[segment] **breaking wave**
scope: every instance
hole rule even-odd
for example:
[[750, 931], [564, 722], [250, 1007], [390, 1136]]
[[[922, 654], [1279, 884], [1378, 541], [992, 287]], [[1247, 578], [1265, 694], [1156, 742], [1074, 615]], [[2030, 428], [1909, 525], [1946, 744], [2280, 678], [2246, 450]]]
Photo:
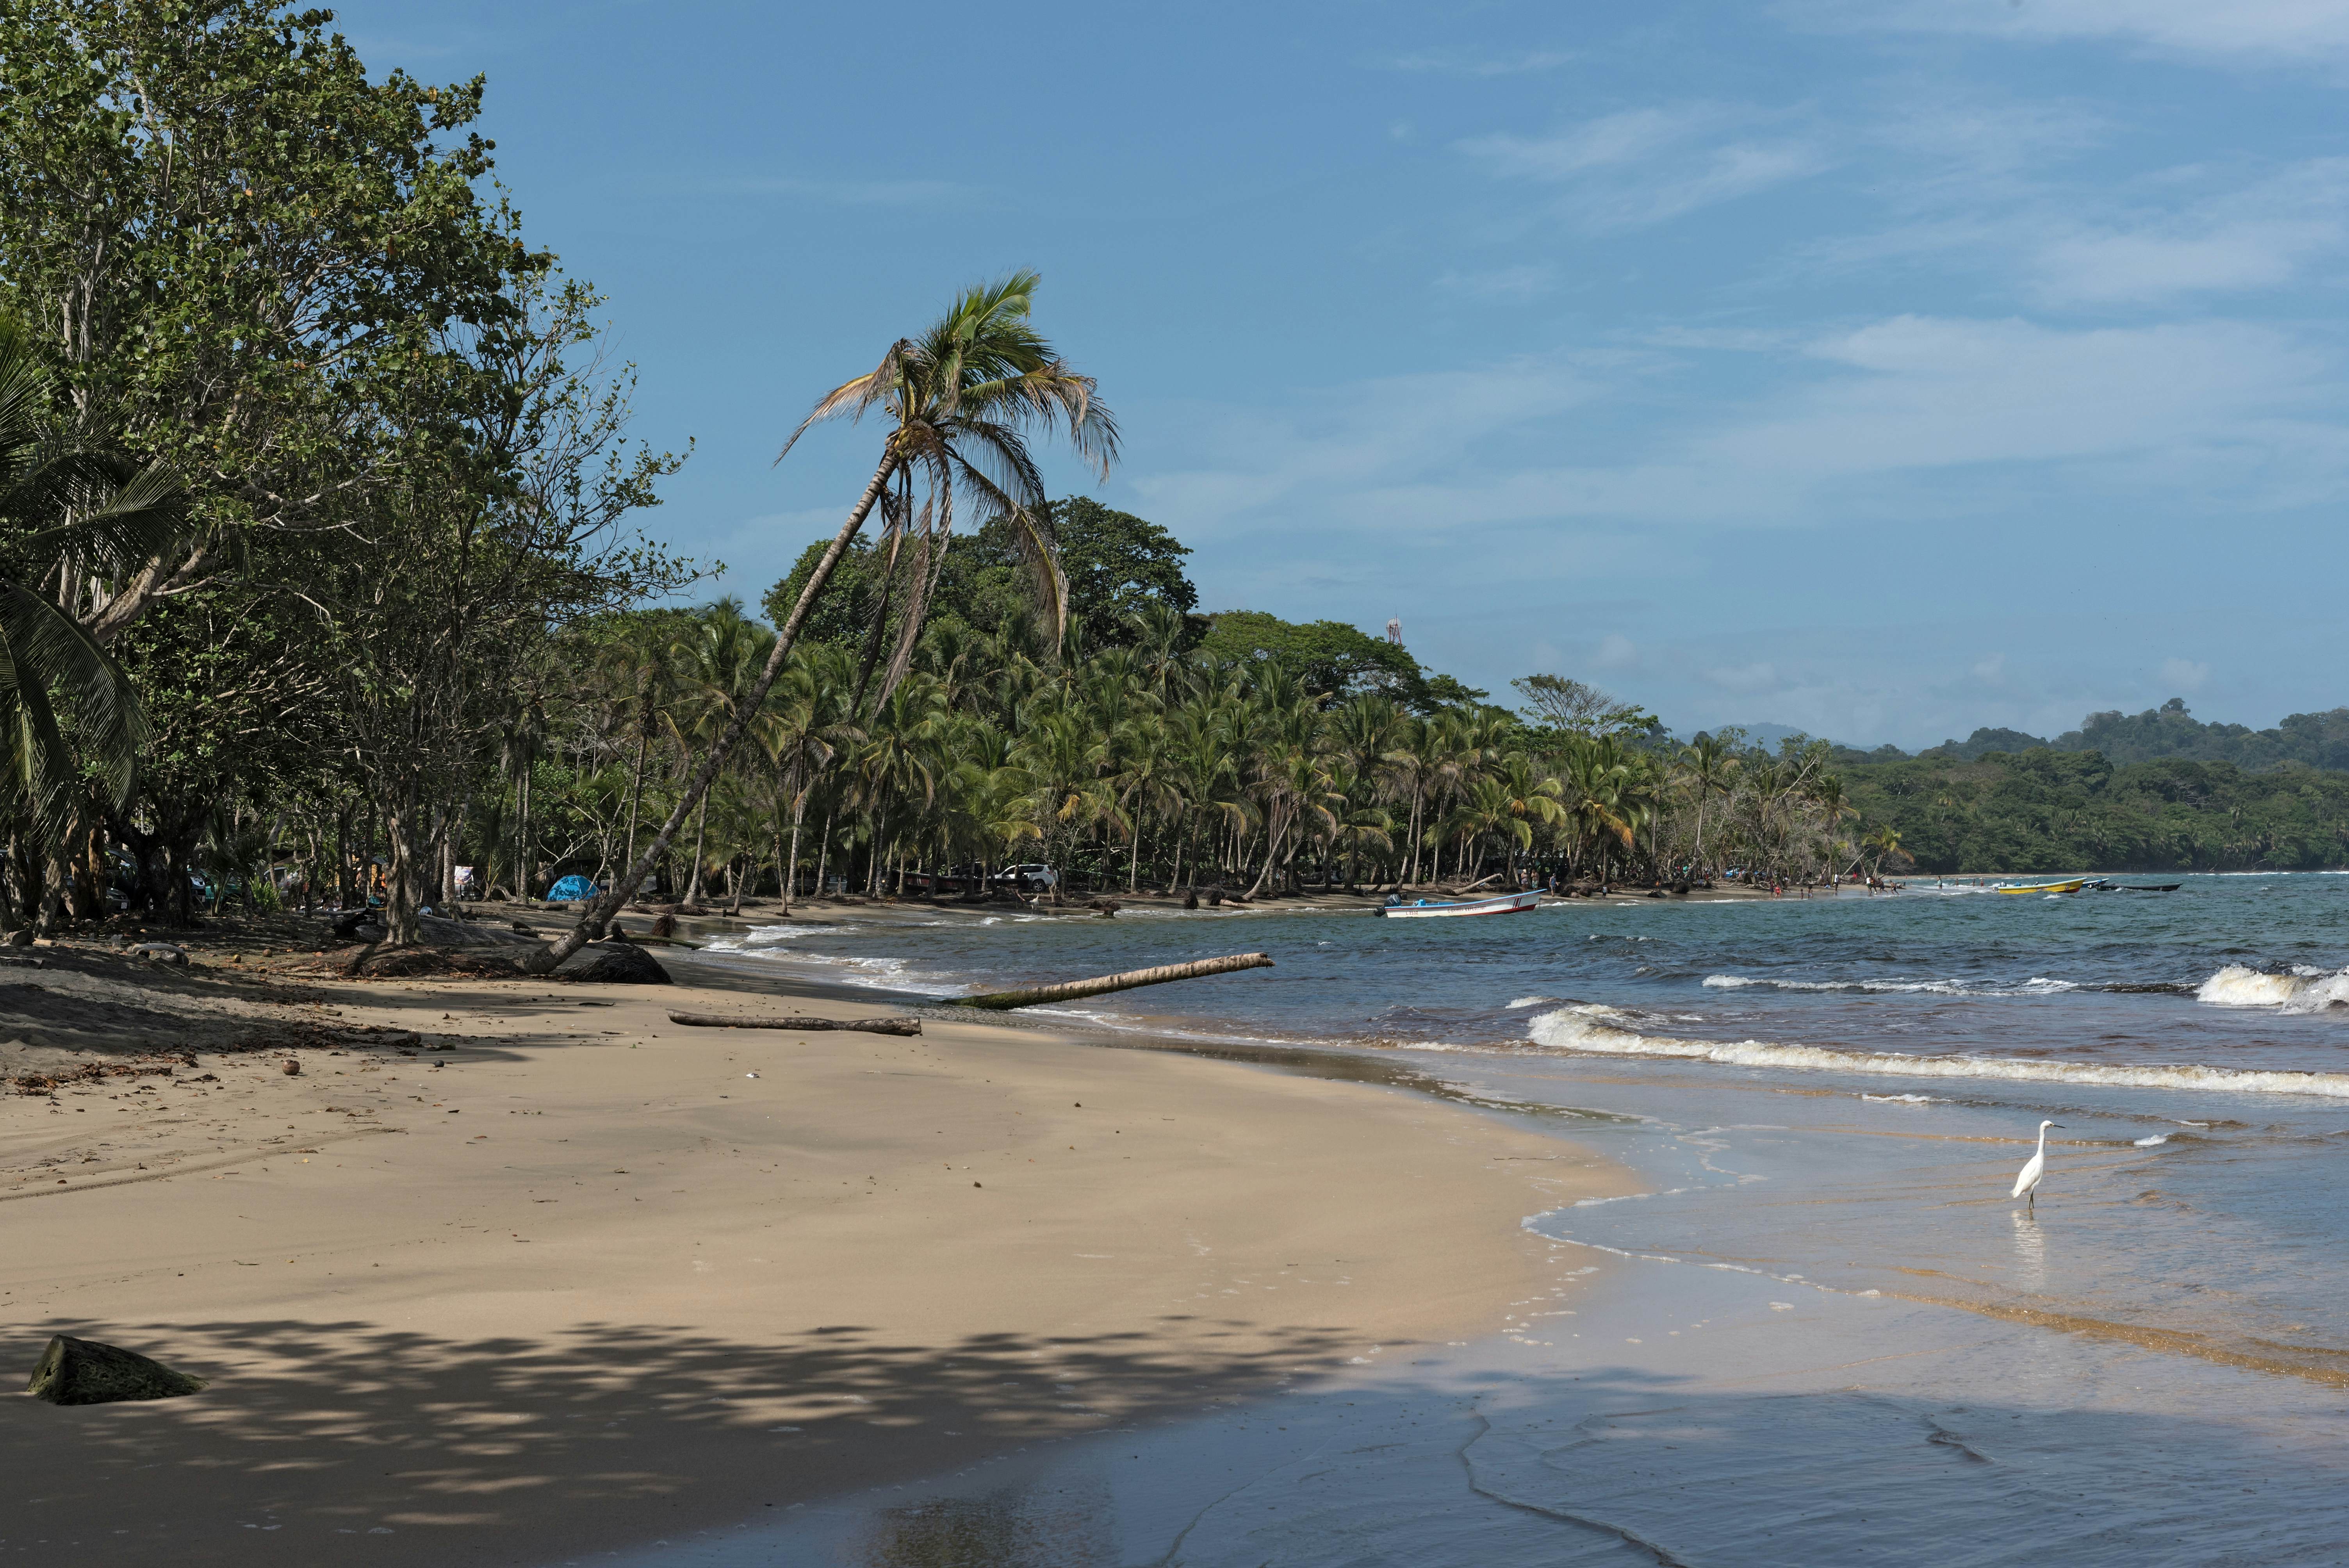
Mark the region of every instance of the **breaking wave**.
[[1855, 1073], [1899, 1078], [1999, 1079], [2099, 1086], [2196, 1089], [2209, 1092], [2298, 1094], [2349, 1099], [2349, 1073], [2236, 1070], [2194, 1065], [2110, 1065], [1975, 1056], [1928, 1057], [1759, 1041], [1715, 1042], [1642, 1034], [1623, 1026], [1628, 1015], [1602, 1005], [1583, 1004], [1539, 1015], [1529, 1021], [1529, 1037], [1540, 1046], [1579, 1053], [1702, 1061], [1728, 1066]]
[[1899, 979], [1831, 981], [1786, 980], [1722, 974], [1708, 976], [1702, 983], [1704, 987], [1715, 989], [1763, 988], [1788, 992], [1878, 994], [1932, 994], [1971, 996], [2001, 997], [2053, 995], [2084, 989], [2076, 983], [2035, 976], [2019, 984], [2002, 985], [1951, 980], [1903, 980]]
[[2239, 1007], [2272, 1006], [2285, 1013], [2313, 1013], [2336, 1006], [2349, 1006], [2349, 970], [2337, 973], [2300, 969], [2283, 973], [2264, 972], [2231, 964], [2212, 974], [2194, 993], [2199, 1001], [2214, 1006]]

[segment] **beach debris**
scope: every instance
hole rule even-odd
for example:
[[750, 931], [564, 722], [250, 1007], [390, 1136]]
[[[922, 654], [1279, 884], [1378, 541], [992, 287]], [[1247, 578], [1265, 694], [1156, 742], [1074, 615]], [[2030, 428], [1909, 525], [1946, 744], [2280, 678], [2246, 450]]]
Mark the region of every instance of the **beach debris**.
[[918, 1036], [921, 1032], [921, 1018], [908, 1016], [892, 1016], [849, 1019], [833, 1019], [802, 1016], [781, 1017], [672, 1011], [668, 1016], [673, 1024], [698, 1026], [781, 1029], [801, 1031], [857, 1031], [899, 1036]]
[[153, 962], [183, 965], [189, 961], [185, 951], [174, 944], [160, 942], [150, 942], [138, 944], [128, 950], [132, 954]]
[[176, 1371], [145, 1356], [98, 1342], [61, 1335], [51, 1337], [27, 1384], [26, 1392], [54, 1405], [73, 1406], [181, 1397], [194, 1394], [208, 1386], [208, 1379]]
[[1269, 954], [1255, 953], [1206, 959], [1043, 986], [955, 998], [951, 1005], [994, 1010], [1004, 1010], [1051, 1002], [1072, 1000], [1117, 991], [1255, 968], [1274, 966]]
[[[15, 1093], [29, 1096], [48, 1095], [61, 1085], [77, 1082], [96, 1081], [109, 1077], [171, 1077], [174, 1069], [170, 1066], [145, 1066], [124, 1063], [96, 1064], [92, 1063], [50, 1074], [36, 1074], [13, 1077], [5, 1080]], [[205, 1074], [201, 1078], [211, 1079], [214, 1075]]]
[[510, 977], [518, 973], [513, 961], [476, 948], [450, 949], [419, 945], [387, 949], [371, 945], [361, 950], [347, 965], [347, 973], [356, 977], [384, 978], [443, 976]]
[[599, 944], [585, 962], [557, 972], [559, 978], [579, 983], [604, 984], [672, 984], [669, 974], [649, 954], [632, 944]]
[[281, 1069], [285, 1076], [298, 1076], [302, 1070], [299, 1059], [288, 1057], [282, 1061]]

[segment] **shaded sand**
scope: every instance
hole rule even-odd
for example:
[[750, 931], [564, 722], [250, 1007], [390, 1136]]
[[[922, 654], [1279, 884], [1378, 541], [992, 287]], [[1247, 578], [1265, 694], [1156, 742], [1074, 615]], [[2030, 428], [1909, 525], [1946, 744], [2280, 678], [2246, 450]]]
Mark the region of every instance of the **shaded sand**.
[[[527, 1563], [631, 1544], [1156, 1410], [1210, 1408], [1331, 1367], [1381, 1364], [1410, 1342], [1490, 1330], [1536, 1276], [1548, 1244], [1518, 1230], [1520, 1217], [1624, 1181], [1575, 1146], [1418, 1095], [1189, 1057], [1076, 1046], [1026, 1028], [932, 1021], [924, 1038], [689, 1029], [665, 1021], [671, 1006], [851, 1015], [884, 1008], [667, 987], [267, 980], [209, 965], [161, 977], [129, 960], [57, 949], [35, 1017], [0, 1013], [12, 1075], [67, 1066], [171, 1067], [0, 1097], [0, 1369], [21, 1380], [54, 1331], [117, 1343], [214, 1381], [194, 1398], [65, 1410], [19, 1397], [0, 1401], [0, 1455], [14, 1502], [0, 1544], [17, 1562]], [[72, 1022], [145, 999], [145, 1017], [109, 1052]], [[197, 1061], [158, 1059], [177, 1027]]]

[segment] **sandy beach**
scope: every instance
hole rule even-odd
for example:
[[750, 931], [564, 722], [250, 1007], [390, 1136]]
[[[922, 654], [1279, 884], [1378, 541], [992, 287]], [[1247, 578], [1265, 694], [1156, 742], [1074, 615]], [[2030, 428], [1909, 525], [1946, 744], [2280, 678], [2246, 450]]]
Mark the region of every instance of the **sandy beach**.
[[105, 1339], [213, 1380], [193, 1398], [76, 1408], [11, 1399], [0, 1441], [18, 1505], [4, 1536], [25, 1561], [529, 1563], [732, 1520], [1156, 1411], [1197, 1410], [1496, 1326], [1508, 1305], [1565, 1266], [1520, 1218], [1624, 1183], [1616, 1168], [1557, 1139], [1398, 1089], [1066, 1041], [1031, 1028], [930, 1020], [920, 1037], [678, 1027], [670, 1008], [842, 1016], [884, 1008], [677, 987], [333, 980], [274, 974], [251, 936], [171, 970], [85, 947], [36, 950], [9, 990], [10, 1042], [0, 1053], [0, 1219], [7, 1364], [28, 1371], [52, 1332]]

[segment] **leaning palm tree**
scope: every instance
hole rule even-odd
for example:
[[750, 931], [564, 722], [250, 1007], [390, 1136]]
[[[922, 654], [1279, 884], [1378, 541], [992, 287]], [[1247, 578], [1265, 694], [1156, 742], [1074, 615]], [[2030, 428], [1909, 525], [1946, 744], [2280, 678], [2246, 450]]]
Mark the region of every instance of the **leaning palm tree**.
[[[970, 496], [982, 520], [1005, 519], [1045, 594], [1054, 625], [1065, 625], [1065, 596], [1044, 520], [1045, 488], [1028, 444], [1035, 436], [1059, 434], [1104, 478], [1117, 458], [1119, 437], [1114, 417], [1096, 397], [1094, 380], [1070, 368], [1029, 321], [1040, 277], [1026, 270], [968, 291], [920, 337], [894, 343], [876, 367], [822, 397], [778, 454], [778, 462], [815, 423], [881, 411], [891, 422], [879, 463], [843, 526], [808, 577], [744, 706], [710, 748], [652, 843], [561, 939], [531, 957], [530, 970], [545, 973], [597, 936], [667, 850], [765, 698], [842, 556], [885, 493], [895, 494], [885, 515], [894, 545], [917, 526], [911, 498], [916, 481], [928, 488], [929, 538], [940, 549], [956, 492]], [[919, 606], [908, 602], [901, 624], [918, 633]], [[893, 669], [911, 656], [904, 634]]]

